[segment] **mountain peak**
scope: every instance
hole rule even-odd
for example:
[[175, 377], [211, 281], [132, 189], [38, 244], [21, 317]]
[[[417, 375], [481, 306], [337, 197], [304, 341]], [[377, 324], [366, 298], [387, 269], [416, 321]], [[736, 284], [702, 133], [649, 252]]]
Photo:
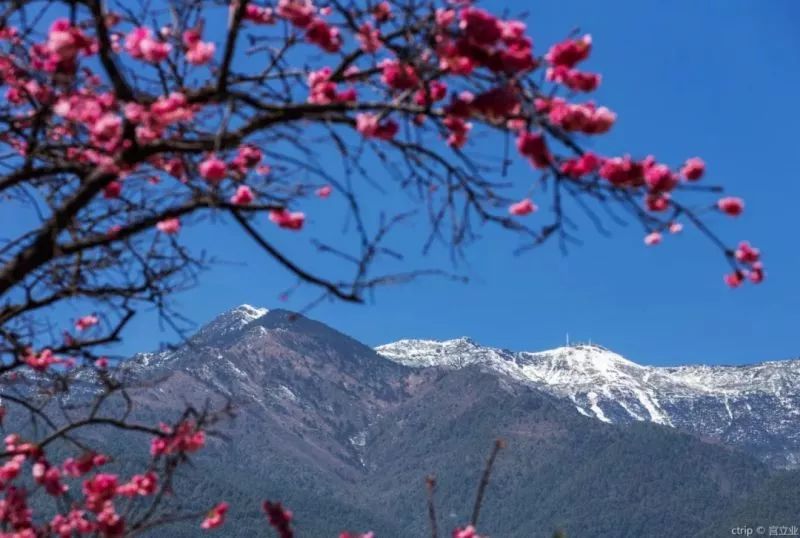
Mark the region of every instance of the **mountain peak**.
[[242, 304], [228, 311], [228, 314], [233, 314], [241, 316], [243, 320], [252, 321], [261, 317], [267, 314], [269, 310], [265, 308], [255, 307], [248, 304]]
[[254, 321], [263, 317], [268, 314], [269, 310], [265, 308], [261, 308], [246, 304], [242, 304], [220, 314], [204, 326], [192, 337], [192, 341], [197, 344], [232, 335]]

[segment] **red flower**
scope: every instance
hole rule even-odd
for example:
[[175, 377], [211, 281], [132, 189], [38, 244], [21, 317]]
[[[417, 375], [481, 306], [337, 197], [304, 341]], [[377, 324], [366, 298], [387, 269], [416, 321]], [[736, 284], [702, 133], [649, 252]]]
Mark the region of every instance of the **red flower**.
[[157, 457], [164, 454], [183, 453], [188, 453], [195, 452], [204, 446], [205, 442], [205, 433], [196, 427], [194, 421], [190, 420], [185, 420], [173, 429], [166, 425], [162, 425], [161, 428], [165, 435], [154, 439], [151, 443], [151, 455]]
[[755, 262], [752, 266], [751, 270], [748, 274], [748, 278], [752, 283], [757, 284], [762, 282], [764, 278], [764, 274], [763, 265], [759, 262]]
[[491, 45], [500, 39], [502, 32], [501, 25], [497, 18], [484, 10], [471, 7], [469, 7], [461, 11], [460, 16], [460, 27], [468, 40], [478, 45], [483, 46]]
[[130, 497], [137, 496], [143, 496], [152, 495], [157, 490], [158, 478], [154, 472], [148, 472], [143, 474], [134, 475], [128, 483], [121, 485], [117, 488], [117, 494]]
[[591, 36], [587, 34], [577, 39], [569, 39], [553, 46], [545, 56], [546, 60], [553, 65], [571, 68], [588, 57], [591, 50], [592, 41]]
[[695, 181], [700, 179], [703, 175], [705, 171], [705, 164], [702, 159], [695, 157], [687, 160], [681, 170], [681, 174], [689, 181]]
[[727, 197], [720, 199], [717, 203], [719, 210], [725, 213], [730, 216], [738, 216], [743, 212], [744, 208], [744, 203], [742, 199], [737, 197]]
[[88, 329], [98, 324], [100, 319], [94, 315], [87, 315], [78, 319], [75, 323], [75, 328], [79, 331], [83, 331]]
[[361, 113], [356, 116], [356, 129], [366, 138], [375, 138], [383, 140], [391, 140], [395, 136], [399, 129], [397, 123], [390, 119], [385, 119], [381, 121], [378, 115], [370, 113]]
[[387, 60], [382, 61], [380, 66], [382, 70], [382, 80], [386, 85], [395, 90], [405, 90], [419, 87], [420, 83], [418, 76], [413, 66], [402, 64], [395, 60]]
[[372, 53], [380, 49], [382, 45], [380, 30], [372, 27], [370, 23], [366, 22], [360, 26], [356, 36], [360, 44], [360, 48], [365, 52]]
[[516, 216], [522, 216], [530, 214], [534, 212], [539, 208], [535, 205], [530, 198], [526, 198], [509, 206], [509, 213]]
[[61, 482], [61, 471], [56, 467], [50, 466], [45, 460], [40, 460], [33, 464], [32, 469], [32, 474], [35, 482], [44, 486], [46, 492], [52, 496], [59, 496], [65, 493], [70, 488]]
[[563, 65], [559, 65], [548, 69], [546, 75], [547, 80], [560, 83], [575, 91], [589, 92], [595, 90], [599, 86], [601, 79], [600, 74], [583, 72], [576, 69], [571, 69]]
[[245, 7], [244, 19], [260, 24], [275, 24], [275, 19], [273, 10], [270, 8], [259, 6], [250, 3]]
[[157, 230], [168, 235], [172, 235], [177, 234], [180, 230], [181, 226], [180, 222], [178, 218], [168, 218], [158, 222], [156, 225]]
[[206, 180], [212, 183], [216, 183], [225, 178], [227, 171], [227, 166], [225, 162], [219, 159], [214, 156], [210, 156], [200, 163], [198, 170], [201, 176]]
[[201, 528], [208, 530], [220, 527], [224, 522], [226, 513], [229, 507], [228, 503], [224, 502], [220, 502], [215, 506], [206, 514], [205, 518], [201, 524]]
[[37, 354], [30, 350], [23, 358], [24, 362], [33, 369], [40, 372], [48, 369], [52, 365], [63, 361], [54, 355], [50, 349], [45, 349]]
[[552, 157], [548, 149], [543, 135], [539, 133], [522, 132], [518, 135], [516, 145], [520, 154], [530, 159], [533, 166], [537, 168], [545, 168], [549, 166], [552, 161]]
[[644, 243], [648, 246], [652, 246], [661, 243], [662, 239], [662, 235], [658, 232], [653, 232], [644, 237]]
[[595, 171], [601, 164], [600, 158], [595, 154], [591, 152], [587, 152], [581, 156], [581, 157], [565, 161], [561, 164], [560, 169], [562, 173], [574, 178], [579, 178]]
[[388, 2], [384, 1], [374, 6], [372, 13], [374, 18], [375, 18], [376, 22], [380, 23], [388, 21], [391, 17], [391, 6]]
[[292, 512], [284, 508], [280, 502], [273, 503], [267, 500], [263, 504], [263, 509], [267, 516], [269, 524], [273, 527], [278, 534], [279, 538], [293, 538], [294, 535], [290, 525], [292, 518]]
[[306, 27], [306, 40], [317, 45], [324, 50], [331, 53], [337, 52], [341, 48], [342, 40], [338, 28], [332, 26], [322, 19], [316, 18]]
[[157, 63], [166, 59], [171, 51], [171, 45], [153, 38], [150, 29], [146, 27], [137, 27], [126, 37], [125, 44], [125, 49], [132, 57], [152, 63]]
[[305, 219], [305, 214], [301, 212], [290, 212], [284, 209], [279, 210], [271, 210], [269, 213], [269, 220], [278, 225], [279, 227], [292, 230], [299, 230], [303, 227]]
[[278, 15], [290, 21], [295, 26], [301, 28], [307, 28], [311, 23], [315, 9], [311, 0], [279, 0], [277, 8]]
[[739, 245], [735, 252], [735, 256], [737, 260], [743, 263], [754, 263], [759, 261], [760, 257], [760, 250], [751, 246], [749, 242], [743, 240]]
[[246, 206], [253, 202], [255, 197], [252, 191], [249, 186], [245, 185], [240, 185], [237, 189], [235, 193], [230, 200], [232, 204]]
[[476, 529], [471, 525], [464, 528], [458, 528], [454, 530], [452, 534], [453, 538], [481, 538], [477, 533]]
[[742, 284], [743, 280], [743, 273], [737, 270], [731, 273], [724, 275], [724, 281], [729, 287], [733, 288], [737, 288]]
[[645, 169], [645, 180], [651, 191], [658, 192], [667, 192], [675, 188], [678, 182], [676, 175], [670, 170], [668, 166], [659, 163], [653, 164], [648, 164]]
[[112, 181], [108, 183], [104, 189], [104, 198], [109, 199], [114, 199], [119, 197], [121, 193], [122, 187], [122, 183], [118, 181]]
[[104, 509], [106, 501], [111, 500], [117, 493], [117, 488], [118, 484], [116, 474], [101, 473], [83, 482], [83, 492], [86, 498], [86, 507], [93, 512], [97, 513]]

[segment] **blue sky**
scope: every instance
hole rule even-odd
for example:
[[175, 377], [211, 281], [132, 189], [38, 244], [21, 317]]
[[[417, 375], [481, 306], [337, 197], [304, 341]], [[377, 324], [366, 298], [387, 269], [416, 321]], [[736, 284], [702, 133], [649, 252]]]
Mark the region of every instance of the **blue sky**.
[[[739, 1], [606, 2], [561, 0], [544, 2], [492, 2], [490, 8], [529, 13], [528, 22], [540, 52], [578, 26], [593, 35], [595, 47], [588, 67], [603, 73], [605, 79], [597, 98], [619, 113], [619, 123], [597, 148], [607, 152], [655, 153], [660, 160], [677, 163], [690, 156], [701, 155], [709, 165], [708, 181], [720, 183], [747, 201], [747, 213], [739, 219], [715, 219], [716, 228], [729, 240], [748, 239], [763, 248], [768, 274], [765, 284], [731, 291], [721, 283], [725, 266], [715, 250], [693, 232], [669, 239], [656, 248], [643, 248], [641, 229], [612, 227], [612, 238], [601, 237], [587, 224], [581, 227], [585, 243], [563, 257], [554, 243], [519, 257], [511, 253], [516, 243], [490, 233], [467, 253], [468, 260], [454, 269], [473, 279], [466, 285], [435, 279], [380, 290], [371, 304], [356, 306], [335, 303], [319, 305], [308, 314], [372, 345], [406, 337], [445, 338], [469, 335], [481, 343], [515, 349], [540, 349], [560, 345], [566, 336], [601, 343], [637, 361], [652, 364], [672, 364], [689, 362], [742, 363], [799, 356], [798, 320], [800, 260], [794, 215], [800, 195], [800, 179], [795, 163], [800, 150], [796, 128], [800, 119], [795, 99], [800, 81], [800, 33], [800, 4], [790, 1], [764, 3]], [[283, 304], [276, 297], [288, 281], [263, 254], [251, 248], [248, 240], [223, 228], [207, 232], [210, 251], [243, 265], [229, 265], [206, 274], [200, 288], [180, 298], [180, 304], [200, 323], [225, 308], [244, 302], [264, 306], [302, 308], [311, 295], [298, 294]], [[436, 265], [442, 258], [417, 258], [419, 228], [405, 235], [409, 266]], [[318, 258], [305, 261], [320, 268]]]
[[[618, 112], [619, 122], [595, 148], [604, 153], [654, 154], [663, 162], [676, 163], [698, 154], [708, 162], [708, 183], [720, 183], [747, 202], [746, 214], [737, 219], [714, 218], [715, 227], [729, 242], [748, 239], [763, 250], [767, 271], [766, 283], [733, 291], [722, 285], [725, 264], [718, 253], [692, 230], [653, 248], [644, 248], [641, 228], [619, 228], [608, 222], [613, 237], [601, 237], [589, 223], [582, 223], [583, 246], [575, 246], [564, 257], [554, 243], [520, 256], [512, 254], [517, 242], [491, 231], [467, 252], [467, 260], [453, 268], [442, 251], [425, 258], [420, 255], [421, 226], [401, 231], [394, 244], [407, 254], [407, 268], [443, 265], [472, 279], [467, 285], [436, 278], [380, 290], [369, 304], [357, 306], [337, 302], [318, 305], [308, 315], [374, 346], [401, 338], [449, 338], [467, 335], [484, 344], [514, 349], [537, 350], [562, 345], [568, 332], [571, 339], [599, 342], [642, 364], [672, 364], [695, 362], [734, 364], [800, 356], [797, 303], [800, 293], [800, 254], [794, 217], [800, 194], [800, 180], [795, 163], [799, 154], [797, 92], [800, 82], [800, 33], [800, 4], [790, 0], [765, 3], [730, 0], [723, 2], [670, 1], [612, 2], [550, 0], [531, 2], [492, 2], [482, 5], [514, 14], [525, 11], [539, 53], [577, 27], [594, 35], [594, 52], [586, 68], [603, 73], [604, 79], [596, 100]], [[177, 298], [180, 309], [198, 324], [239, 303], [294, 309], [304, 308], [313, 295], [302, 291], [283, 303], [277, 297], [293, 281], [234, 228], [222, 225], [190, 231], [189, 241], [226, 261], [201, 277], [201, 286]], [[160, 329], [151, 315], [138, 319], [120, 353], [150, 349], [175, 336]], [[331, 226], [325, 217], [338, 215], [323, 203], [307, 206], [311, 229]], [[327, 262], [297, 247], [298, 260], [311, 268], [324, 269]], [[511, 177], [525, 193], [523, 168], [514, 168]], [[303, 232], [290, 240], [304, 243], [310, 237]], [[319, 148], [322, 162], [327, 158], [326, 148]]]

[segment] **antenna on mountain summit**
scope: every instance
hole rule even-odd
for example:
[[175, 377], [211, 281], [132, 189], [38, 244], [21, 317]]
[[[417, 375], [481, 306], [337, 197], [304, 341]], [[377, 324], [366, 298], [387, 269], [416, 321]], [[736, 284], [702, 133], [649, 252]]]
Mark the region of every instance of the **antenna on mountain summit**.
[[569, 347], [570, 345], [569, 334], [567, 331], [566, 336], [566, 347]]

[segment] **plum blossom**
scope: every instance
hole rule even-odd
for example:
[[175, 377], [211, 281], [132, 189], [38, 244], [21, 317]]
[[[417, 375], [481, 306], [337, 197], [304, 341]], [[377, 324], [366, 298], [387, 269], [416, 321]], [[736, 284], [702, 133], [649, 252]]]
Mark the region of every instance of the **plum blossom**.
[[669, 225], [668, 229], [670, 233], [675, 234], [679, 233], [683, 230], [683, 226], [682, 224], [677, 222], [674, 222]]
[[382, 45], [380, 30], [375, 28], [370, 23], [366, 22], [360, 26], [356, 36], [360, 44], [360, 48], [365, 52], [369, 53], [373, 53], [379, 50]]
[[67, 475], [71, 477], [77, 477], [85, 475], [97, 467], [104, 465], [111, 460], [108, 456], [91, 452], [87, 452], [77, 458], [67, 458], [62, 465], [62, 471]]
[[530, 198], [526, 198], [509, 206], [509, 213], [515, 216], [522, 216], [530, 214], [534, 212], [539, 208], [535, 205]]
[[756, 262], [751, 265], [751, 269], [748, 274], [748, 278], [752, 283], [757, 284], [762, 282], [764, 278], [764, 273], [763, 264], [760, 262]]
[[567, 160], [561, 163], [560, 170], [565, 175], [575, 178], [579, 178], [592, 173], [598, 169], [601, 163], [601, 159], [597, 155], [592, 152], [587, 152], [577, 158]]
[[759, 261], [760, 257], [760, 250], [751, 246], [749, 242], [745, 241], [739, 242], [739, 245], [735, 252], [735, 256], [738, 261], [745, 263], [754, 263]]
[[52, 496], [59, 496], [64, 494], [69, 488], [67, 485], [61, 482], [61, 472], [58, 467], [50, 466], [45, 460], [40, 460], [32, 465], [32, 475], [36, 483], [42, 485], [47, 493]]
[[85, 506], [91, 511], [97, 513], [101, 511], [105, 508], [105, 502], [111, 500], [117, 494], [118, 480], [117, 475], [106, 473], [99, 473], [83, 482], [83, 493], [85, 497]]
[[157, 475], [153, 472], [146, 472], [148, 473], [134, 475], [129, 482], [118, 486], [117, 490], [117, 494], [128, 497], [152, 495], [157, 490], [158, 484], [158, 480]]
[[279, 0], [277, 7], [277, 14], [288, 21], [295, 26], [299, 28], [307, 28], [312, 22], [316, 8], [311, 0]]
[[0, 488], [5, 487], [7, 483], [15, 479], [19, 474], [26, 460], [26, 456], [23, 454], [16, 454], [0, 466]]
[[124, 533], [125, 527], [125, 521], [123, 517], [116, 513], [115, 507], [111, 501], [106, 501], [97, 515], [97, 521], [98, 527], [102, 535], [110, 537], [115, 536], [120, 536]]
[[291, 528], [291, 523], [293, 516], [292, 512], [284, 508], [280, 502], [273, 502], [266, 500], [262, 506], [265, 513], [266, 513], [269, 524], [274, 528], [280, 538], [293, 538], [294, 534]]
[[99, 318], [95, 315], [87, 315], [79, 318], [75, 323], [75, 328], [79, 331], [83, 331], [95, 326], [99, 323]]
[[323, 199], [327, 198], [331, 195], [332, 191], [332, 187], [329, 185], [325, 185], [315, 190], [317, 191], [315, 191], [316, 196]]
[[121, 193], [122, 189], [122, 183], [119, 181], [112, 181], [105, 186], [103, 191], [103, 195], [105, 199], [115, 199], [119, 197]]
[[588, 57], [591, 51], [592, 40], [590, 35], [588, 34], [576, 39], [568, 39], [553, 46], [545, 55], [545, 60], [555, 66], [561, 66], [571, 68]]
[[218, 183], [227, 176], [227, 166], [225, 162], [213, 155], [211, 155], [201, 162], [198, 168], [200, 175], [207, 181], [211, 183]]
[[337, 84], [331, 81], [332, 70], [329, 66], [324, 68], [310, 72], [307, 79], [310, 90], [308, 101], [315, 104], [326, 104], [338, 102], [352, 102], [356, 100], [355, 88], [350, 88], [339, 93]]
[[167, 454], [196, 452], [205, 445], [205, 432], [197, 428], [193, 420], [185, 420], [173, 428], [165, 424], [161, 424], [161, 429], [164, 435], [153, 439], [151, 443], [151, 455], [155, 457]]
[[702, 178], [705, 171], [705, 164], [703, 160], [697, 157], [695, 157], [687, 160], [681, 170], [681, 175], [689, 181], [696, 181]]
[[150, 29], [146, 27], [138, 27], [126, 36], [125, 43], [125, 49], [128, 54], [135, 58], [151, 63], [159, 63], [167, 58], [172, 48], [170, 44], [159, 40], [153, 37]]
[[718, 209], [729, 216], [738, 216], [744, 211], [744, 202], [741, 198], [735, 197], [723, 197], [717, 203]]
[[447, 84], [441, 81], [432, 81], [427, 88], [420, 88], [415, 94], [415, 103], [421, 106], [427, 105], [441, 100], [445, 98], [447, 94]]
[[377, 23], [382, 23], [388, 21], [392, 15], [392, 11], [391, 4], [386, 1], [382, 1], [377, 4], [373, 7], [372, 14]]
[[600, 74], [583, 72], [573, 68], [572, 69], [562, 65], [558, 65], [547, 70], [546, 75], [547, 80], [563, 84], [574, 91], [589, 92], [594, 91], [599, 85], [601, 81]]
[[305, 214], [302, 212], [291, 212], [285, 209], [280, 209], [278, 210], [271, 210], [269, 213], [269, 220], [282, 228], [293, 230], [299, 230], [303, 227], [305, 220]]
[[540, 112], [547, 112], [550, 121], [568, 131], [575, 131], [593, 135], [605, 133], [610, 130], [616, 120], [616, 114], [605, 107], [597, 107], [592, 103], [569, 103], [559, 97], [548, 100], [540, 99], [537, 104]]
[[740, 286], [743, 282], [744, 276], [742, 272], [737, 270], [731, 273], [724, 275], [724, 282], [731, 288], [736, 288]]
[[678, 183], [677, 175], [673, 173], [668, 166], [658, 163], [645, 163], [645, 169], [644, 173], [645, 181], [651, 191], [660, 192], [668, 192], [675, 188]]
[[502, 28], [499, 20], [488, 12], [484, 10], [471, 7], [467, 7], [460, 12], [459, 19], [459, 26], [468, 40], [478, 45], [483, 46], [492, 45], [498, 41], [502, 34]]
[[62, 362], [62, 360], [54, 355], [51, 349], [46, 348], [37, 354], [31, 350], [28, 351], [23, 358], [23, 362], [24, 362], [33, 369], [39, 372], [47, 370], [52, 365]]
[[270, 25], [276, 22], [273, 10], [267, 7], [258, 6], [248, 2], [244, 13], [243, 18], [257, 24]]
[[661, 233], [657, 232], [652, 232], [644, 237], [644, 241], [645, 245], [649, 246], [653, 246], [658, 244], [662, 242], [662, 237]]
[[226, 513], [229, 507], [228, 503], [224, 502], [220, 502], [207, 513], [201, 524], [201, 528], [208, 530], [220, 527], [224, 522]]
[[413, 66], [407, 64], [403, 64], [395, 60], [385, 59], [380, 65], [382, 73], [382, 80], [386, 85], [392, 89], [402, 91], [419, 87], [420, 81], [418, 76]]
[[61, 514], [56, 514], [50, 522], [50, 527], [55, 534], [61, 538], [71, 538], [77, 534], [91, 534], [95, 529], [94, 524], [87, 518], [84, 510], [73, 509], [65, 515]]
[[476, 529], [471, 525], [464, 528], [458, 528], [454, 530], [452, 534], [453, 538], [483, 538], [478, 535]]
[[325, 51], [332, 53], [338, 52], [342, 45], [342, 40], [339, 29], [329, 24], [321, 18], [315, 18], [306, 28], [306, 39], [310, 42], [315, 44]]
[[199, 42], [186, 50], [186, 58], [189, 63], [195, 65], [203, 65], [208, 63], [213, 59], [215, 52], [215, 44], [212, 42]]
[[181, 225], [179, 218], [168, 218], [158, 222], [156, 225], [157, 230], [168, 235], [172, 235], [176, 234], [180, 231]]
[[245, 185], [240, 185], [237, 189], [235, 193], [230, 200], [232, 204], [245, 206], [250, 204], [254, 201], [255, 197], [254, 193], [249, 186]]
[[382, 140], [391, 140], [397, 134], [399, 127], [396, 122], [390, 119], [381, 119], [380, 115], [369, 113], [359, 113], [356, 117], [356, 130], [366, 138], [374, 138]]
[[77, 27], [72, 25], [68, 19], [57, 19], [51, 26], [48, 33], [48, 38], [46, 46], [48, 51], [60, 62], [74, 62], [78, 54], [82, 50], [89, 50], [92, 41]]
[[542, 133], [521, 132], [517, 138], [516, 145], [520, 154], [528, 158], [535, 168], [545, 168], [549, 166], [552, 161], [552, 156], [547, 147], [545, 139]]
[[443, 123], [450, 133], [447, 140], [448, 145], [455, 148], [462, 148], [467, 141], [467, 136], [472, 128], [472, 124], [463, 120], [464, 119], [454, 116], [448, 116], [444, 119]]

